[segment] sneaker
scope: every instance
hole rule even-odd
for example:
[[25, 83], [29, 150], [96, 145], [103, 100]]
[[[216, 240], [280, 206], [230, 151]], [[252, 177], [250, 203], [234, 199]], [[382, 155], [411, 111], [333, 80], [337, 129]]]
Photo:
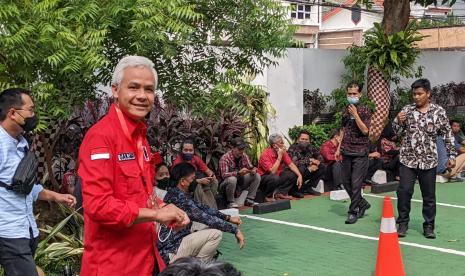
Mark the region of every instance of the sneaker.
[[424, 229], [423, 235], [427, 238], [430, 239], [435, 239], [436, 237], [435, 232], [434, 234], [434, 230], [432, 226], [426, 226]]
[[228, 204], [228, 208], [239, 208], [239, 205], [237, 203], [233, 202]]
[[244, 203], [245, 206], [252, 207], [257, 205], [260, 204], [251, 199], [247, 198]]
[[360, 208], [358, 214], [358, 218], [362, 218], [364, 215], [366, 210], [368, 210], [371, 206], [367, 201], [366, 204], [365, 204], [361, 207]]
[[406, 236], [407, 235], [408, 225], [409, 224], [404, 223], [403, 224], [399, 224], [398, 227], [397, 231], [398, 237], [402, 238]]
[[352, 224], [356, 223], [356, 222], [358, 218], [356, 214], [349, 213], [347, 218], [345, 222], [345, 224]]

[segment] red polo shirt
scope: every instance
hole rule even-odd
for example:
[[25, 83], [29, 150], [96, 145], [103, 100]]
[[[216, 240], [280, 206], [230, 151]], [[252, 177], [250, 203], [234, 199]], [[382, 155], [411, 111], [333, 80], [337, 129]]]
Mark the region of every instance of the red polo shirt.
[[208, 169], [207, 165], [205, 163], [198, 155], [194, 154], [192, 160], [188, 161], [183, 160], [182, 156], [180, 155], [178, 155], [176, 159], [173, 161], [172, 166], [173, 167], [183, 162], [187, 162], [191, 164], [198, 170], [206, 174], [206, 173]]
[[[270, 147], [266, 149], [265, 149], [261, 156], [260, 157], [258, 165], [258, 172], [261, 176], [265, 174], [270, 173], [270, 171], [276, 161], [278, 157], [278, 154]], [[286, 166], [289, 166], [292, 162], [292, 160], [286, 151], [283, 155], [281, 162], [278, 169], [276, 173], [276, 175], [280, 175]]]
[[[85, 236], [81, 275], [130, 275], [147, 276], [152, 275], [155, 261], [156, 237], [154, 223], [148, 222], [129, 226], [138, 216], [139, 208], [147, 208], [148, 194], [152, 193], [153, 166], [151, 164], [149, 147], [146, 137], [146, 127], [144, 123], [134, 121], [125, 117], [129, 132], [135, 142], [142, 135], [144, 151], [144, 172], [142, 172], [137, 162], [136, 146], [127, 139], [120, 125], [114, 105], [112, 105], [108, 114], [88, 131], [81, 145], [79, 155], [79, 175], [82, 180]], [[146, 182], [144, 186], [141, 175], [145, 176]]]

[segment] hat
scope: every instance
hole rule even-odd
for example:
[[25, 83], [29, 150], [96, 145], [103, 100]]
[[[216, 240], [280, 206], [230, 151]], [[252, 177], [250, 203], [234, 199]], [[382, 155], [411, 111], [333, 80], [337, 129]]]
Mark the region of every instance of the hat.
[[239, 149], [245, 149], [247, 145], [243, 139], [239, 137], [238, 137], [231, 139], [231, 146], [234, 147], [238, 148]]

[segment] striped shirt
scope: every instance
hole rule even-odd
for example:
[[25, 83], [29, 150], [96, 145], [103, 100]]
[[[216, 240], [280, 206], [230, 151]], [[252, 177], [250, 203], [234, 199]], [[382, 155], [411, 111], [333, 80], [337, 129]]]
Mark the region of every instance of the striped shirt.
[[[26, 196], [15, 193], [0, 186], [0, 238], [30, 238], [29, 228], [31, 228], [34, 237], [38, 237], [39, 233], [34, 217], [33, 210], [33, 202], [37, 200], [39, 194], [44, 188], [40, 185], [34, 185], [30, 194]], [[28, 146], [27, 142], [24, 137], [20, 136], [18, 140], [9, 135], [4, 128], [0, 126], [0, 180], [6, 184], [10, 185], [14, 174], [21, 160], [24, 156]]]

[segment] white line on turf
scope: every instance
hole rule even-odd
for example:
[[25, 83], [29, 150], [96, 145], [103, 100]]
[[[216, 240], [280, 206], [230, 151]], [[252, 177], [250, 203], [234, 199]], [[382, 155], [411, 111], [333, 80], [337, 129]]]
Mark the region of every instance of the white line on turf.
[[[251, 219], [256, 220], [278, 224], [286, 225], [301, 228], [305, 228], [323, 232], [330, 233], [352, 237], [369, 240], [378, 240], [378, 237], [373, 237], [354, 233], [342, 231], [335, 230], [327, 228], [320, 227], [309, 225], [278, 220], [259, 217], [255, 216], [247, 215], [240, 215], [240, 216]], [[399, 243], [407, 246], [425, 249], [451, 254], [462, 256], [465, 256], [465, 252], [451, 249], [437, 247], [431, 246], [415, 243], [400, 241]]]
[[[444, 203], [436, 203], [436, 205], [448, 207], [458, 208], [465, 209], [465, 206], [459, 205], [450, 204]], [[362, 194], [365, 196], [377, 198], [384, 198], [384, 196], [375, 195], [371, 194], [367, 194], [366, 193]], [[422, 200], [414, 199], [413, 199], [410, 201], [422, 203]], [[391, 197], [391, 199], [397, 200], [397, 197]]]

